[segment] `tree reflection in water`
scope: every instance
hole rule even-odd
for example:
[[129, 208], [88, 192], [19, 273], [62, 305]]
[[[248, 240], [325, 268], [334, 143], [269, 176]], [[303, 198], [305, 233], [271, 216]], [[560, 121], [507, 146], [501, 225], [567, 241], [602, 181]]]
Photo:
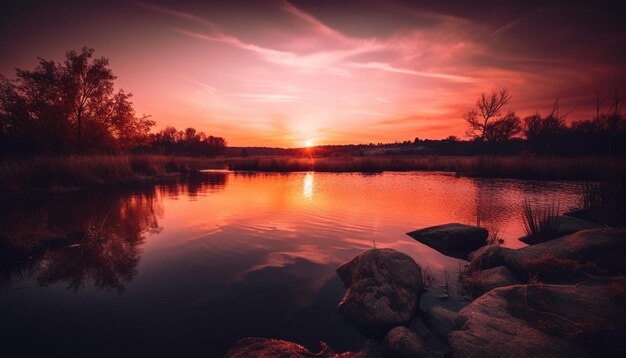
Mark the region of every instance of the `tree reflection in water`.
[[38, 284], [44, 286], [64, 282], [69, 289], [77, 290], [90, 283], [99, 288], [124, 292], [125, 286], [135, 277], [141, 256], [141, 246], [147, 234], [158, 233], [161, 229], [159, 222], [163, 215], [162, 195], [178, 196], [185, 193], [191, 197], [210, 190], [225, 187], [227, 173], [205, 173], [198, 175], [176, 178], [163, 183], [135, 188], [100, 189], [40, 197], [15, 197], [0, 204], [0, 288], [34, 277]]

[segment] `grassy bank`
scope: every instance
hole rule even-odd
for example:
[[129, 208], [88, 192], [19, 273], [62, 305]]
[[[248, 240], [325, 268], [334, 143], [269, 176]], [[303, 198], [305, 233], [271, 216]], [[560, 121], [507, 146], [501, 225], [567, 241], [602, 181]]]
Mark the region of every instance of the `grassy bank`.
[[87, 187], [144, 181], [174, 173], [189, 172], [205, 169], [227, 168], [240, 171], [284, 172], [307, 171], [330, 172], [357, 172], [374, 173], [386, 171], [444, 171], [475, 177], [558, 180], [602, 180], [610, 176], [626, 177], [626, 159], [613, 159], [610, 166], [606, 158], [590, 157], [534, 157], [528, 156], [496, 157], [412, 156], [370, 156], [360, 157], [350, 156], [313, 158], [307, 157], [257, 157], [211, 158], [150, 155], [108, 155], [86, 156], [42, 156], [30, 158], [0, 160], [0, 192], [50, 190]]
[[[236, 170], [285, 172], [298, 171], [341, 172], [369, 172], [422, 170], [427, 171], [446, 171], [474, 177], [506, 178], [558, 180], [598, 180], [606, 177], [609, 167], [608, 162], [605, 158], [591, 157], [538, 157], [528, 156], [494, 157], [488, 156], [484, 157], [424, 156], [415, 157], [385, 156], [356, 157], [346, 156], [342, 157], [314, 158], [278, 157], [236, 158], [225, 159], [229, 169]], [[611, 171], [626, 172], [626, 159], [612, 160]]]
[[199, 158], [150, 155], [108, 155], [88, 156], [57, 156], [53, 157], [41, 156], [32, 158], [8, 159], [0, 159], [0, 191], [8, 192], [23, 191], [52, 190], [74, 188], [81, 188], [105, 185], [139, 182], [175, 173], [188, 172], [208, 168], [213, 164], [208, 160]]

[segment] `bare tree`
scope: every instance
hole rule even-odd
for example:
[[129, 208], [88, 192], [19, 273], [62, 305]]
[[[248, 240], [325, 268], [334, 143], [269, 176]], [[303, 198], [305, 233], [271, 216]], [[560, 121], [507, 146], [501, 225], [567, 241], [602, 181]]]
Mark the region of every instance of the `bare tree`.
[[499, 92], [493, 91], [488, 95], [483, 92], [476, 103], [476, 108], [464, 114], [464, 118], [468, 125], [467, 134], [472, 137], [482, 142], [486, 140], [486, 135], [489, 129], [490, 122], [496, 117], [500, 115], [502, 107], [510, 101], [511, 97], [507, 89], [501, 89]]

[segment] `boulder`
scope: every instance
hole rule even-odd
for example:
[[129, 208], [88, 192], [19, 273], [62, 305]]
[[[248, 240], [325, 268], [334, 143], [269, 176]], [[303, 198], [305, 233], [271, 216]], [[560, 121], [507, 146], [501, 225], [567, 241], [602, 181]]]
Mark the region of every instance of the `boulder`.
[[563, 357], [612, 356], [624, 356], [626, 352], [623, 336], [624, 308], [624, 279], [612, 281], [572, 285], [519, 285], [497, 288], [482, 296], [461, 310], [457, 319], [458, 330], [449, 334], [449, 343], [455, 357]]
[[403, 358], [412, 358], [427, 357], [424, 344], [421, 338], [415, 333], [408, 328], [403, 326], [399, 326], [390, 330], [384, 338], [384, 348], [385, 356]]
[[626, 225], [626, 205], [622, 202], [619, 201], [611, 204], [601, 206], [597, 206], [571, 211], [564, 214], [564, 215], [574, 217], [598, 224], [607, 225], [614, 227], [618, 227]]
[[421, 272], [419, 267], [411, 257], [392, 249], [372, 249], [356, 257], [349, 262], [341, 266], [337, 271], [347, 290], [338, 307], [339, 312], [342, 318], [356, 326], [362, 334], [369, 338], [383, 338], [388, 331], [395, 327], [402, 325], [408, 325], [415, 316], [418, 308], [418, 303], [422, 288]]
[[448, 338], [448, 334], [456, 329], [456, 322], [457, 314], [454, 312], [440, 306], [436, 306], [429, 310], [426, 314], [426, 321], [427, 325], [432, 333], [445, 340], [449, 339]]
[[410, 237], [440, 252], [445, 255], [457, 258], [465, 259], [469, 253], [485, 245], [488, 237], [488, 231], [483, 228], [455, 223], [451, 223], [425, 228], [407, 233]]
[[533, 237], [525, 236], [519, 240], [530, 245], [536, 244], [561, 237], [569, 235], [579, 231], [591, 229], [595, 229], [602, 228], [603, 226], [584, 220], [575, 217], [569, 216], [557, 216], [555, 218], [558, 226], [556, 231], [550, 239], [542, 241], [537, 241], [532, 238]]
[[580, 231], [564, 237], [519, 249], [511, 249], [492, 245], [486, 246], [468, 255], [470, 261], [468, 272], [474, 272], [498, 266], [505, 266], [513, 272], [520, 280], [526, 280], [528, 276], [527, 264], [531, 261], [539, 261], [545, 259], [553, 259], [559, 261], [567, 260], [583, 265], [593, 266], [595, 274], [620, 274], [625, 272], [624, 261], [626, 254], [626, 229], [621, 229], [602, 228]]
[[496, 267], [474, 272], [468, 275], [464, 279], [464, 283], [471, 293], [474, 298], [476, 298], [496, 288], [520, 284], [520, 281], [511, 270], [504, 266], [498, 266]]

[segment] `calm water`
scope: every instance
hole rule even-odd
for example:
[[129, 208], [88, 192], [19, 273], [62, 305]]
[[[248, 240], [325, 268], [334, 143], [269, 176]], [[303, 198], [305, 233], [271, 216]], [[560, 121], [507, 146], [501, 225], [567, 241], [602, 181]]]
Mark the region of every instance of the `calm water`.
[[[444, 283], [444, 270], [452, 278], [460, 263], [412, 240], [403, 233], [422, 227], [449, 222], [480, 224], [504, 239], [508, 247], [525, 246], [516, 239], [523, 234], [520, 212], [525, 199], [543, 205], [558, 202], [562, 211], [578, 206], [583, 185], [573, 183], [459, 178], [441, 173], [387, 173], [375, 175], [317, 173], [269, 174], [239, 174], [223, 172], [211, 172], [147, 187], [85, 191], [53, 196], [3, 200], [0, 206], [0, 355], [4, 357], [43, 356], [218, 356], [237, 340], [246, 336], [274, 337], [296, 341], [316, 351], [321, 339], [338, 351], [362, 348], [364, 339], [336, 316], [335, 309], [344, 291], [334, 272], [339, 265], [371, 247], [392, 247], [413, 256], [436, 279], [430, 292], [421, 306], [434, 302]], [[463, 299], [453, 297], [447, 304], [461, 306]]]

